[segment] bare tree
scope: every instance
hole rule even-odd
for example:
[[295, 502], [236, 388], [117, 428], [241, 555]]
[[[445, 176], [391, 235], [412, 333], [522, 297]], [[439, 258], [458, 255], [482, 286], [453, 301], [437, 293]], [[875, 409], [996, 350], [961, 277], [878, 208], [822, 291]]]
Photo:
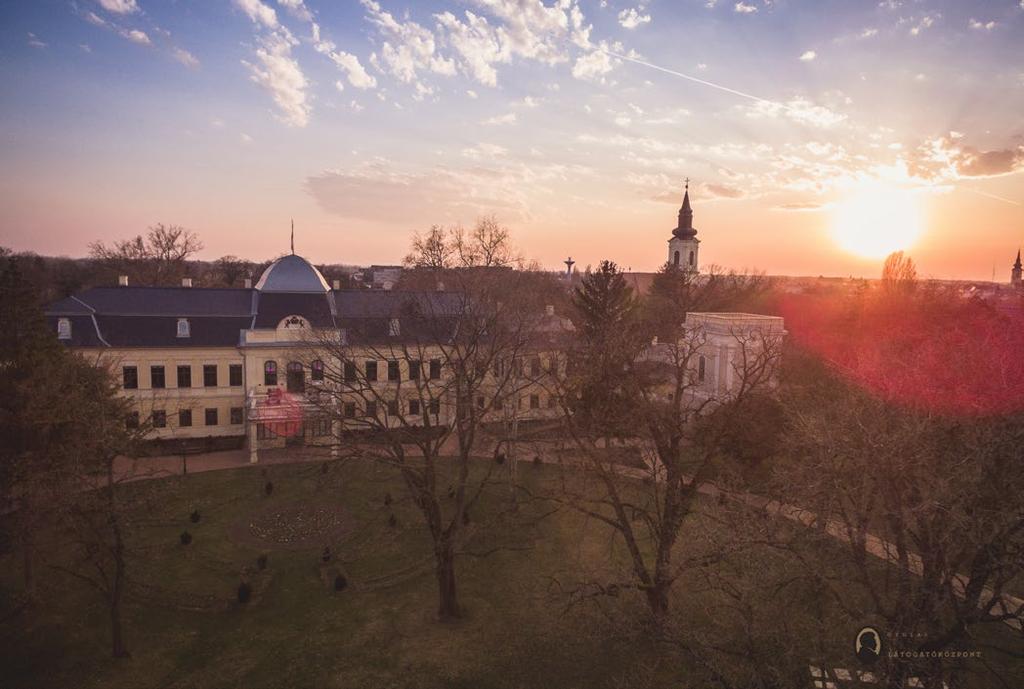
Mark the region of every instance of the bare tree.
[[[308, 356], [318, 361], [323, 370], [318, 412], [348, 437], [368, 434], [378, 440], [373, 451], [362, 447], [358, 450], [400, 474], [408, 497], [418, 509], [431, 542], [438, 593], [439, 619], [451, 620], [463, 615], [457, 591], [456, 562], [461, 555], [484, 555], [501, 548], [524, 546], [506, 542], [516, 531], [507, 529], [503, 536], [474, 522], [474, 509], [487, 487], [497, 481], [495, 461], [481, 462], [476, 457], [493, 439], [486, 426], [501, 414], [494, 414], [522, 386], [514, 362], [527, 348], [537, 312], [515, 296], [528, 294], [515, 288], [516, 274], [449, 272], [446, 277], [452, 288], [444, 292], [390, 293], [394, 308], [388, 318], [347, 323], [340, 333], [324, 333], [310, 349]], [[340, 446], [352, 448], [350, 440]]]
[[881, 284], [884, 291], [889, 293], [906, 292], [912, 291], [916, 285], [918, 276], [915, 263], [912, 258], [901, 251], [890, 253], [886, 258], [883, 267], [881, 278]]
[[414, 235], [410, 254], [405, 259], [406, 267], [440, 270], [458, 267], [465, 268], [505, 268], [522, 264], [522, 259], [512, 247], [510, 230], [500, 223], [493, 214], [478, 219], [470, 231], [459, 225], [446, 228], [435, 224], [423, 236], [418, 233]]
[[166, 286], [176, 284], [185, 274], [188, 259], [202, 249], [203, 245], [195, 233], [177, 225], [165, 225], [161, 223], [149, 228], [145, 238], [141, 234], [131, 239], [116, 241], [112, 248], [99, 241], [90, 244], [90, 256], [105, 266], [109, 271], [127, 275], [133, 284]]
[[404, 260], [406, 267], [440, 270], [452, 267], [455, 251], [449, 242], [448, 231], [440, 225], [432, 225], [424, 235], [417, 233], [413, 236], [411, 251]]
[[232, 255], [226, 255], [219, 258], [215, 263], [215, 270], [223, 284], [228, 287], [232, 287], [237, 286], [240, 281], [244, 276], [251, 275], [253, 271], [254, 265], [251, 261], [244, 260]]

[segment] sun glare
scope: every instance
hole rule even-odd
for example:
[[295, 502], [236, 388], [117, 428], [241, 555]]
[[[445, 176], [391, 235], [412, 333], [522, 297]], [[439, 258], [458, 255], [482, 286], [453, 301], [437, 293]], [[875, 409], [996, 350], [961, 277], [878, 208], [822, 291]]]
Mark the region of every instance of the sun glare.
[[891, 252], [910, 248], [921, 235], [923, 228], [920, 198], [915, 194], [901, 190], [875, 188], [868, 191], [859, 192], [837, 206], [832, 218], [832, 234], [838, 245], [846, 251], [868, 258], [882, 258]]

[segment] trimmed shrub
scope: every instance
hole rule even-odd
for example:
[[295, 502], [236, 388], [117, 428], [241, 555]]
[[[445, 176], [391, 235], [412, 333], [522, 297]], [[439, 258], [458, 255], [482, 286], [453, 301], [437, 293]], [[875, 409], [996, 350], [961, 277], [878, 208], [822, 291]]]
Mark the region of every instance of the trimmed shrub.
[[383, 505], [387, 506], [391, 505], [392, 501], [392, 497], [389, 491], [388, 493], [386, 493], [383, 500]]
[[347, 580], [344, 575], [338, 574], [334, 580], [333, 586], [335, 591], [343, 591], [347, 586]]
[[266, 554], [262, 554], [257, 557], [256, 562], [258, 569], [262, 571], [266, 569], [268, 562], [268, 557]]
[[252, 586], [247, 582], [242, 581], [237, 590], [237, 599], [240, 604], [246, 604], [251, 600], [252, 592]]
[[323, 474], [327, 474], [329, 470], [329, 466], [326, 462], [322, 464], [321, 473]]
[[533, 465], [535, 468], [539, 468], [541, 466], [542, 462], [541, 458], [538, 455], [533, 458]]
[[506, 459], [506, 457], [505, 453], [499, 453], [495, 455], [495, 462], [499, 465], [503, 465]]
[[264, 488], [265, 495], [270, 496], [273, 492], [274, 487], [272, 482], [267, 481]]
[[192, 523], [198, 523], [202, 517], [198, 511], [199, 510], [193, 510], [189, 517]]
[[388, 522], [388, 527], [393, 528], [397, 527], [398, 523], [396, 516], [392, 513], [389, 517]]
[[187, 546], [192, 542], [193, 538], [191, 534], [187, 530], [180, 533], [180, 541], [181, 545]]

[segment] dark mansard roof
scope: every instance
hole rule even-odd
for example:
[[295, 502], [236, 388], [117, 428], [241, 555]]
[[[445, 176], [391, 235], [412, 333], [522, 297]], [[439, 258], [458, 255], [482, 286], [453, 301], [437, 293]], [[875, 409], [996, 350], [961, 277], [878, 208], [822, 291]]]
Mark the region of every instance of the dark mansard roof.
[[[275, 261], [264, 273], [255, 288], [240, 289], [169, 287], [97, 287], [50, 304], [45, 313], [55, 333], [59, 319], [67, 318], [71, 326], [71, 347], [226, 347], [239, 345], [242, 329], [272, 329], [289, 316], [301, 316], [316, 328], [345, 328], [358, 341], [394, 340], [391, 320], [398, 319], [400, 338], [425, 336], [461, 308], [462, 296], [454, 293], [350, 290], [331, 290], [317, 269], [300, 257], [291, 254]], [[178, 337], [178, 320], [188, 319], [189, 337]]]

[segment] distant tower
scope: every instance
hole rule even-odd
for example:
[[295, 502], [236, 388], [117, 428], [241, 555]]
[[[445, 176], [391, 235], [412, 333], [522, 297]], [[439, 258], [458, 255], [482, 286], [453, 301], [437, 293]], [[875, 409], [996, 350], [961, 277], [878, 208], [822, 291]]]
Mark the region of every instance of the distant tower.
[[1024, 281], [1022, 281], [1022, 270], [1021, 253], [1019, 249], [1017, 256], [1011, 272], [1011, 286], [1018, 289], [1024, 288]]
[[575, 262], [570, 256], [563, 262], [567, 267], [566, 279], [571, 280], [572, 276], [572, 268]]
[[700, 240], [696, 239], [697, 230], [693, 226], [693, 212], [691, 208], [688, 192], [689, 179], [687, 177], [682, 206], [678, 215], [678, 226], [672, 230], [672, 236], [668, 241], [669, 246], [668, 263], [683, 270], [699, 271], [699, 246]]

